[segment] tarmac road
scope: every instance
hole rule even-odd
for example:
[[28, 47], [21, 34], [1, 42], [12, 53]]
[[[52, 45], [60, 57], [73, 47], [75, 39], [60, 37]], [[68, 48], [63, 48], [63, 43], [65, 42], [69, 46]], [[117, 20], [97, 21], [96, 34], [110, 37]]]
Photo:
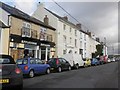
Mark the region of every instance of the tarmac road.
[[24, 81], [24, 88], [118, 88], [118, 73], [120, 69], [118, 69], [120, 64], [120, 62], [114, 62], [110, 63], [102, 65], [94, 66], [85, 68], [81, 68], [77, 70], [65, 71], [64, 71], [60, 73], [52, 73], [48, 75], [40, 75], [36, 76], [33, 78], [25, 78]]

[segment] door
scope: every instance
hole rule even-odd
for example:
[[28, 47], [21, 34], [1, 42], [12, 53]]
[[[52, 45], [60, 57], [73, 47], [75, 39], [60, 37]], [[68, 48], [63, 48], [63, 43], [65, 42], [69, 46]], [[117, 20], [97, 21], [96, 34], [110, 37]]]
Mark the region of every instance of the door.
[[38, 73], [37, 67], [38, 67], [36, 63], [36, 60], [33, 58], [31, 58], [30, 61], [30, 68], [33, 69], [34, 69], [34, 73]]
[[63, 65], [65, 69], [68, 69], [69, 65], [69, 63], [64, 59], [62, 59]]
[[40, 73], [44, 73], [46, 71], [46, 67], [45, 66], [47, 65], [43, 64], [43, 63], [40, 59], [36, 59], [37, 72]]

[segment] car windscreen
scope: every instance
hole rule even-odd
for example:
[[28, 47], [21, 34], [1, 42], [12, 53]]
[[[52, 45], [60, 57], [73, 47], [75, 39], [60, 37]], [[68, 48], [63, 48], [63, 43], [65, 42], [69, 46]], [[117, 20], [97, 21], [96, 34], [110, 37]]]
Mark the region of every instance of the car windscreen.
[[28, 64], [28, 60], [26, 59], [18, 59], [16, 62], [16, 64]]

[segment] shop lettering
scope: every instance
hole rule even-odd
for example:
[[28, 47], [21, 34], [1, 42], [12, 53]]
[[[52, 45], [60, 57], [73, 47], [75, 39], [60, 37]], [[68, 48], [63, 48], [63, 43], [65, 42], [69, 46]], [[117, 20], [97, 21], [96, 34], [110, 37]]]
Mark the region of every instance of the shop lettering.
[[24, 43], [31, 44], [37, 45], [37, 43], [33, 42], [23, 41]]

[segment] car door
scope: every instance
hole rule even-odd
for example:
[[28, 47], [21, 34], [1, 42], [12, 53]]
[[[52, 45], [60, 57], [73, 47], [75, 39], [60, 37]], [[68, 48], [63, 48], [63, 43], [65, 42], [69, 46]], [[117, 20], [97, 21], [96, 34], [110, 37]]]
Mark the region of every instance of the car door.
[[62, 59], [63, 63], [65, 69], [68, 69], [69, 65], [68, 61], [67, 61], [64, 59]]
[[43, 63], [40, 59], [36, 59], [37, 69], [38, 73], [44, 73], [46, 70], [46, 64]]
[[37, 71], [37, 67], [38, 67], [36, 63], [36, 60], [33, 58], [31, 58], [30, 61], [30, 68], [34, 70], [34, 73], [39, 73]]

